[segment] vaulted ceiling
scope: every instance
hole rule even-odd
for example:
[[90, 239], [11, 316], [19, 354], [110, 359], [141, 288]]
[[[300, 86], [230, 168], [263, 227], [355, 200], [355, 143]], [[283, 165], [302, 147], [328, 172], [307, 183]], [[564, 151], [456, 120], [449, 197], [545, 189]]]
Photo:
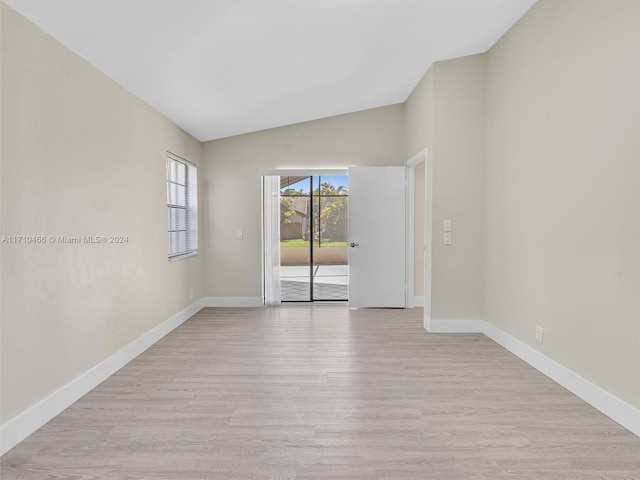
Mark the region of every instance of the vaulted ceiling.
[[433, 62], [485, 52], [534, 4], [534, 0], [9, 0], [2, 0], [87, 61], [200, 140], [204, 141], [361, 110], [403, 102]]

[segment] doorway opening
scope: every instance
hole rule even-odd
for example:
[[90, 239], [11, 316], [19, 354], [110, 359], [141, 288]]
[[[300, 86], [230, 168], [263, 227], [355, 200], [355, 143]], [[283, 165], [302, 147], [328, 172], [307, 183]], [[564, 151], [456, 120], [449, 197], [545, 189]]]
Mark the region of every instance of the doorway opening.
[[348, 243], [349, 203], [348, 175], [312, 175], [310, 176], [280, 176], [280, 282], [282, 302], [295, 302], [348, 301], [349, 285]]

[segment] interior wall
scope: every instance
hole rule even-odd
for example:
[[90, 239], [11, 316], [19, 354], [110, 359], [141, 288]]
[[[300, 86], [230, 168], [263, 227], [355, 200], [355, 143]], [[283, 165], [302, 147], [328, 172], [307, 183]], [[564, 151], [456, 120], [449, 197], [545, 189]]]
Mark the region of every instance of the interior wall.
[[[433, 66], [433, 145], [431, 158], [433, 163], [433, 201], [432, 306], [432, 318], [439, 320], [473, 320], [482, 319], [482, 291], [483, 261], [482, 254], [483, 230], [484, 121], [485, 55], [475, 55], [436, 63]], [[443, 222], [446, 218], [452, 221], [452, 245], [444, 245]]]
[[[1, 419], [2, 425], [195, 301], [188, 298], [192, 287], [195, 299], [202, 297], [202, 255], [175, 262], [167, 261], [166, 150], [201, 164], [201, 144], [2, 3], [1, 154], [2, 236], [45, 236], [46, 243], [2, 243], [1, 367], [2, 385]], [[120, 244], [68, 244], [52, 242], [48, 237], [124, 236], [128, 242]]]
[[405, 125], [404, 137], [407, 159], [412, 157], [421, 151], [426, 148], [432, 149], [433, 143], [433, 65], [418, 83], [405, 102], [404, 119], [404, 127]]
[[[433, 144], [433, 68], [430, 67], [404, 103], [404, 128], [405, 158], [409, 159], [423, 150], [427, 150], [425, 163], [416, 168], [415, 175], [416, 181], [414, 195], [414, 291], [416, 296], [424, 296], [424, 310], [426, 318], [431, 316], [431, 303], [430, 288], [426, 289], [432, 282], [432, 252], [433, 248], [432, 235], [426, 233], [431, 231], [433, 214], [433, 168], [432, 156]], [[424, 252], [421, 245], [425, 246]]]
[[[482, 318], [482, 276], [484, 136], [484, 96], [485, 58], [483, 54], [434, 63], [405, 103], [405, 145], [409, 157], [427, 147], [428, 152], [427, 173], [427, 194], [431, 208], [427, 213], [427, 224], [432, 234], [427, 238], [427, 270], [425, 274], [431, 286], [431, 300], [426, 299], [426, 316], [440, 320], [478, 320]], [[443, 219], [452, 219], [452, 245], [443, 245]], [[415, 270], [423, 268], [416, 260]], [[416, 236], [416, 244], [420, 239]]]
[[[640, 408], [640, 192], [638, 181], [640, 177], [640, 3], [636, 0], [541, 0], [488, 52], [487, 91], [484, 314], [486, 320], [635, 407]], [[544, 344], [535, 342], [536, 324], [544, 327]]]
[[[385, 107], [237, 136], [205, 143], [203, 151], [205, 181], [208, 189], [208, 205], [205, 279], [206, 295], [217, 297], [262, 297], [261, 236], [261, 170], [280, 168], [345, 168], [351, 166], [369, 166], [400, 165], [404, 164], [403, 123], [403, 104]], [[236, 240], [236, 230], [243, 230], [243, 240]]]

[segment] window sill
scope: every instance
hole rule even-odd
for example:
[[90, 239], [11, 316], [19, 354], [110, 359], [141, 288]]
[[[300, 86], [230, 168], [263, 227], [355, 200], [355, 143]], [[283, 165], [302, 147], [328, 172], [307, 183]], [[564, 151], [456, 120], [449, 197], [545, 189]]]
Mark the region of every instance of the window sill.
[[171, 257], [170, 256], [167, 261], [172, 262], [176, 261], [195, 256], [196, 256], [200, 253], [197, 251], [192, 251], [194, 252], [189, 252], [184, 254], [178, 255]]

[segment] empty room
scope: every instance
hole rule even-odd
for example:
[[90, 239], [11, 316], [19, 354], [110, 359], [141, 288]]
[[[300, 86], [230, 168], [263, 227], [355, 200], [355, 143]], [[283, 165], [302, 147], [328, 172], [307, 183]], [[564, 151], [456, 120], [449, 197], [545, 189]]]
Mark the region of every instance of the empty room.
[[0, 479], [81, 479], [425, 479], [640, 480], [640, 0], [2, 0], [0, 12], [0, 227]]

